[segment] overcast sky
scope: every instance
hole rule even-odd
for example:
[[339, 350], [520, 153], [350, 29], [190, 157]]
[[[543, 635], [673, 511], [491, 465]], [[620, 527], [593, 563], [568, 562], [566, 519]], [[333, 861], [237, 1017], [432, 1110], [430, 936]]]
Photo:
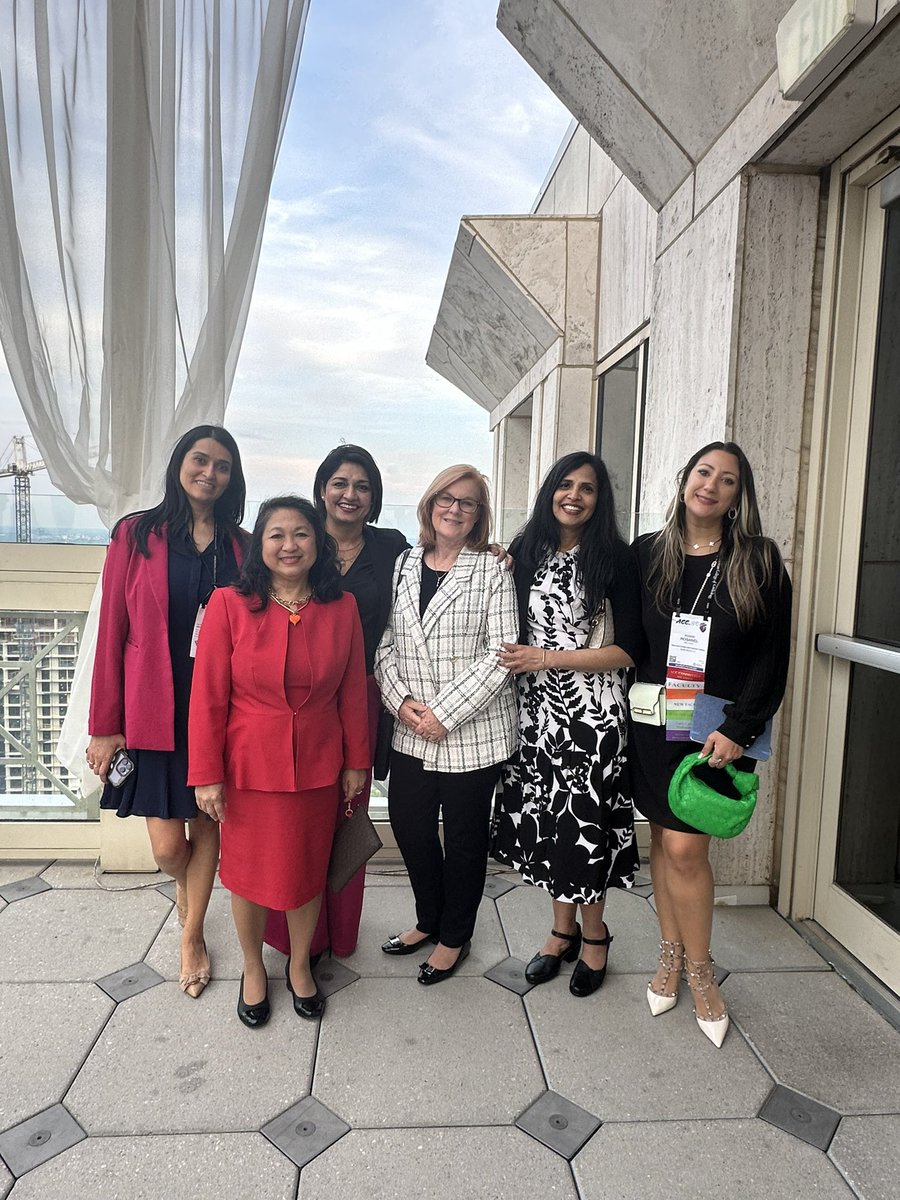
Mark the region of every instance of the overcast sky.
[[[413, 504], [436, 471], [455, 461], [471, 461], [490, 474], [491, 444], [487, 413], [426, 367], [424, 358], [461, 215], [529, 212], [571, 116], [495, 28], [497, 0], [312, 0], [295, 93], [274, 181], [256, 286], [226, 422], [241, 444], [250, 496], [258, 499], [284, 489], [309, 491], [317, 462], [341, 439], [361, 443], [373, 452], [385, 475], [386, 501]], [[28, 430], [0, 359], [0, 452], [14, 435]], [[52, 491], [45, 473], [32, 478], [35, 493]]]

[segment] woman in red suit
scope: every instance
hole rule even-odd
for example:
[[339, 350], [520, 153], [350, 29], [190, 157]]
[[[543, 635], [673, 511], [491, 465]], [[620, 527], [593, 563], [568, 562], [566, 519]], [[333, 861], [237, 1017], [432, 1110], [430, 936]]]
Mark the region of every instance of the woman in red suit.
[[339, 803], [358, 796], [364, 786], [369, 757], [363, 637], [354, 597], [342, 593], [334, 545], [314, 507], [304, 499], [286, 495], [261, 505], [238, 586], [214, 595], [200, 636], [189, 727], [189, 781], [195, 788], [198, 806], [222, 825], [220, 877], [232, 894], [232, 911], [245, 962], [238, 1002], [239, 1019], [252, 1029], [266, 1024], [270, 1011], [262, 948], [268, 908], [284, 911], [291, 941], [285, 977], [298, 1016], [319, 1018], [326, 1007], [310, 972], [309, 950], [320, 907]]
[[[100, 807], [115, 810], [119, 816], [145, 816], [155, 862], [176, 881], [176, 902], [182, 933], [180, 987], [191, 998], [198, 998], [210, 979], [210, 963], [204, 938], [204, 922], [218, 861], [218, 827], [197, 810], [193, 789], [187, 785], [188, 706], [192, 680], [194, 631], [215, 588], [231, 584], [237, 578], [246, 534], [239, 527], [244, 511], [245, 486], [237, 444], [225, 429], [207, 425], [189, 430], [176, 444], [166, 470], [164, 500], [154, 508], [124, 517], [114, 528], [104, 568], [98, 638], [92, 682], [87, 762], [105, 784]], [[112, 755], [126, 746], [135, 769], [119, 789], [106, 782]]]

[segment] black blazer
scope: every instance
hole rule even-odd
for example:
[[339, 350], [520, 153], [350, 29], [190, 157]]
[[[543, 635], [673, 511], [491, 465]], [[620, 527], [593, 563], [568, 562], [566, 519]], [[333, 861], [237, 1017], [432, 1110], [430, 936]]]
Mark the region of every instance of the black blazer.
[[[372, 629], [374, 640], [372, 654], [380, 641], [387, 624], [393, 600], [392, 588], [394, 567], [398, 556], [410, 546], [402, 531], [387, 528], [383, 529], [368, 525], [363, 528], [364, 539], [374, 566], [378, 598], [377, 618]], [[369, 647], [367, 643], [367, 661], [369, 657]]]

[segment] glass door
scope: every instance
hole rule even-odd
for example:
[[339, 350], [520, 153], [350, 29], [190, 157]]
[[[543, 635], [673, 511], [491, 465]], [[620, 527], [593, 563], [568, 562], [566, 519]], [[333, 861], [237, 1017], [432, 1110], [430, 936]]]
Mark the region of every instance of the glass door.
[[814, 912], [814, 918], [893, 990], [900, 993], [900, 171], [856, 191], [862, 226], [862, 244], [858, 262], [859, 300], [853, 340], [834, 351], [853, 356], [843, 509], [839, 531], [824, 553], [838, 556], [836, 578], [838, 623], [835, 631], [819, 632], [816, 649], [833, 657]]

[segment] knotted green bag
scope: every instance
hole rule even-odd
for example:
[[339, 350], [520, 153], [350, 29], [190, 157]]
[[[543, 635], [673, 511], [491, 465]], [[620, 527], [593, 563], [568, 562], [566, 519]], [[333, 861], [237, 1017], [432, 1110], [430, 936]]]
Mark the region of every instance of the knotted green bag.
[[671, 810], [679, 819], [704, 833], [723, 839], [734, 837], [741, 833], [749, 822], [755, 808], [760, 778], [753, 772], [740, 771], [728, 762], [725, 767], [740, 798], [732, 798], [722, 794], [694, 774], [694, 767], [709, 760], [696, 752], [685, 757], [674, 773], [668, 789], [668, 799]]

